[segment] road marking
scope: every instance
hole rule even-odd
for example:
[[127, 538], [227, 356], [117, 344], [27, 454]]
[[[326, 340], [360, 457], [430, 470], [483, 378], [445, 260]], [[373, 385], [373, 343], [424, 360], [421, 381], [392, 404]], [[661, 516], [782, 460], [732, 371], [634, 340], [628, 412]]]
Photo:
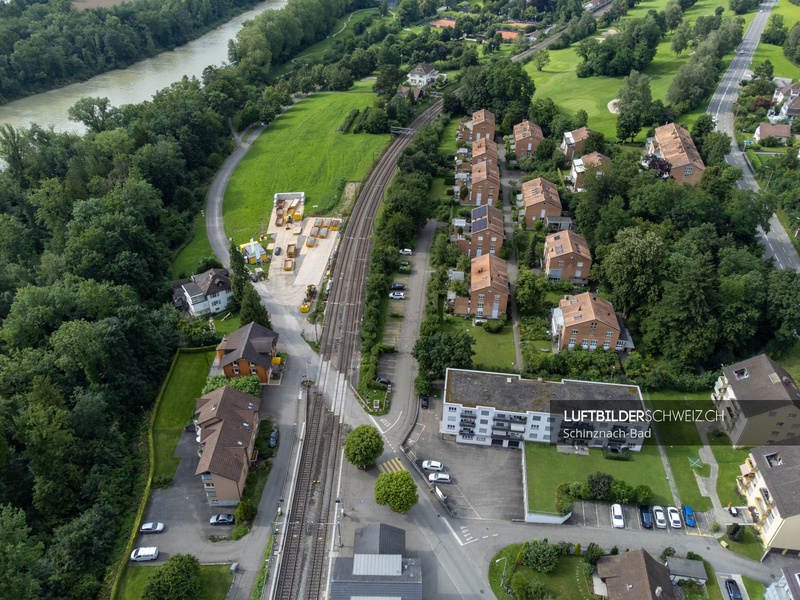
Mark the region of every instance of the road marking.
[[449, 522], [446, 518], [442, 520], [450, 531], [457, 542], [460, 546], [464, 546], [470, 543], [472, 543], [479, 540], [475, 539], [468, 542], [462, 542], [458, 535], [453, 529], [449, 523]]
[[396, 457], [379, 465], [379, 470], [383, 473], [406, 471], [406, 470], [399, 458], [400, 457]]
[[383, 431], [384, 435], [387, 432], [397, 424], [402, 416], [403, 412], [401, 411], [394, 423], [393, 423], [384, 430]]

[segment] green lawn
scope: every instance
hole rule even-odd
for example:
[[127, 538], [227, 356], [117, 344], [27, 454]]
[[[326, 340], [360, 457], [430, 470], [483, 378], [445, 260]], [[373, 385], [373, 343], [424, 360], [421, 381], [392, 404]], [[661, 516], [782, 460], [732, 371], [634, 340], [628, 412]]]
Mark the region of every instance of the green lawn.
[[[704, 511], [712, 507], [710, 499], [701, 495], [694, 475], [695, 471], [702, 476], [709, 476], [710, 466], [701, 462], [701, 467], [689, 466], [699, 458], [700, 436], [693, 421], [681, 420], [667, 421], [658, 423], [662, 441], [668, 457], [673, 475], [683, 504], [691, 505], [695, 510]], [[711, 410], [710, 389], [709, 392], [689, 393], [666, 391], [652, 392], [647, 395], [653, 409], [680, 411], [691, 409]]]
[[756, 534], [754, 526], [746, 526], [744, 538], [741, 542], [735, 542], [729, 539], [726, 533], [721, 539], [728, 543], [728, 549], [736, 553], [756, 561], [760, 561], [764, 553], [764, 548]]
[[239, 311], [233, 313], [228, 317], [223, 320], [225, 316], [215, 317], [214, 321], [216, 330], [223, 335], [227, 335], [241, 327]]
[[672, 504], [672, 499], [664, 470], [656, 444], [652, 440], [647, 440], [640, 453], [632, 453], [633, 458], [629, 461], [620, 461], [604, 459], [601, 450], [592, 448], [589, 456], [582, 456], [573, 454], [565, 455], [556, 451], [555, 446], [548, 444], [526, 443], [527, 482], [530, 510], [554, 513], [555, 492], [558, 485], [565, 482], [586, 481], [588, 476], [598, 471], [610, 474], [634, 487], [647, 484], [653, 492], [653, 504]]
[[442, 331], [467, 331], [477, 342], [472, 346], [476, 353], [473, 357], [473, 367], [488, 370], [496, 369], [504, 371], [512, 370], [516, 360], [513, 329], [510, 323], [506, 325], [502, 332], [497, 334], [487, 333], [481, 326], [472, 326], [472, 320], [459, 317], [446, 318]]
[[200, 259], [205, 257], [214, 256], [210, 243], [207, 236], [205, 219], [198, 215], [195, 221], [195, 225], [192, 230], [188, 235], [189, 241], [186, 245], [182, 247], [178, 253], [174, 258], [171, 271], [171, 278], [177, 279], [195, 274], [196, 266]]
[[182, 429], [187, 425], [194, 411], [195, 402], [205, 384], [207, 374], [214, 357], [214, 351], [204, 353], [181, 353], [160, 403], [153, 425], [154, 451], [154, 468], [153, 477], [165, 477], [171, 479], [174, 475], [180, 459], [173, 457]]
[[711, 435], [709, 439], [716, 460], [719, 466], [717, 486], [717, 492], [723, 507], [730, 503], [736, 506], [742, 505], [743, 499], [736, 493], [736, 477], [741, 474], [739, 466], [744, 463], [749, 453], [749, 449], [735, 449], [731, 447], [729, 438], [724, 435], [718, 438]]
[[[792, 77], [797, 78], [798, 71], [798, 67], [786, 58], [783, 53], [782, 47], [761, 43], [760, 42], [754, 54], [753, 63], [755, 65], [759, 64], [768, 58], [774, 67], [774, 75], [780, 77]], [[800, 21], [800, 6], [793, 5], [787, 0], [772, 5], [771, 14], [780, 14], [784, 16], [784, 23], [790, 30], [795, 22]]]
[[447, 153], [448, 156], [455, 156], [456, 150], [456, 136], [461, 119], [453, 118], [448, 123], [445, 128], [439, 143], [438, 149], [442, 152]]
[[742, 579], [745, 585], [748, 597], [752, 600], [762, 600], [766, 590], [765, 586], [759, 582], [746, 576], [742, 576]]
[[[534, 571], [529, 567], [520, 566], [516, 568], [515, 576], [521, 573], [528, 578], [540, 579], [546, 585], [546, 590], [552, 597], [561, 600], [581, 600], [592, 597], [589, 591], [582, 570], [582, 558], [574, 556], [560, 557], [555, 570], [545, 575], [540, 574]], [[495, 597], [500, 600], [507, 600], [509, 597], [500, 584], [505, 569], [506, 578], [510, 584], [511, 574], [517, 556], [523, 544], [513, 544], [504, 548], [493, 557], [489, 564], [488, 578]]]
[[791, 351], [777, 361], [796, 381], [800, 381], [800, 342], [796, 342]]
[[[201, 600], [224, 600], [230, 586], [231, 578], [228, 565], [200, 565]], [[145, 586], [151, 574], [158, 567], [138, 565], [125, 566], [125, 571], [122, 577], [119, 589], [118, 600], [140, 600]]]
[[237, 243], [245, 242], [259, 231], [259, 218], [270, 216], [275, 192], [306, 192], [306, 214], [330, 214], [339, 200], [338, 195], [332, 193], [338, 180], [360, 181], [371, 165], [373, 153], [382, 150], [389, 135], [350, 134], [344, 135], [336, 131], [351, 109], [370, 107], [377, 96], [373, 94], [353, 93], [321, 93], [305, 98], [273, 122], [259, 137], [237, 167], [226, 189], [223, 208], [226, 235], [233, 236]]
[[428, 191], [428, 199], [432, 202], [437, 202], [442, 199], [448, 198], [446, 192], [447, 187], [444, 182], [444, 178], [440, 177], [436, 177], [432, 179], [432, 183]]
[[707, 577], [706, 590], [708, 594], [709, 600], [724, 600], [714, 569], [707, 561], [704, 561], [705, 568]]

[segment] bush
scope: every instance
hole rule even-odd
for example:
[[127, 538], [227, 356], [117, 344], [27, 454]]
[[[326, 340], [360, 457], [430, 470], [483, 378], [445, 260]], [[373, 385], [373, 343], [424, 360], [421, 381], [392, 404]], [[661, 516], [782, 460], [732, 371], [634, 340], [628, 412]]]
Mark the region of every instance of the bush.
[[686, 559], [698, 561], [703, 561], [703, 557], [702, 556], [691, 551], [689, 551], [688, 550]]
[[666, 547], [662, 552], [660, 556], [661, 562], [665, 561], [667, 557], [670, 557], [675, 555], [675, 549], [672, 547]]
[[496, 334], [502, 332], [506, 324], [504, 319], [499, 319], [497, 320], [492, 319], [485, 321], [482, 327], [488, 333], [492, 334]]
[[609, 451], [607, 447], [603, 447], [603, 458], [610, 460], [626, 461], [630, 461], [632, 458], [630, 451], [626, 448], [624, 448], [619, 452], [615, 452]]
[[584, 555], [584, 562], [592, 565], [596, 565], [598, 561], [604, 554], [604, 550], [598, 545], [593, 542], [588, 545], [588, 546]]
[[571, 542], [561, 541], [553, 545], [560, 557], [561, 556], [571, 556], [573, 549], [573, 545]]
[[237, 526], [244, 526], [246, 522], [252, 522], [256, 515], [257, 511], [257, 507], [248, 499], [242, 499], [237, 506], [235, 513], [235, 519]]
[[634, 493], [635, 498], [635, 502], [640, 505], [652, 505], [653, 494], [650, 487], [645, 485], [640, 485], [635, 488]]
[[619, 549], [617, 545], [613, 546], [609, 553], [610, 555], [615, 556], [619, 554]]
[[585, 575], [589, 577], [593, 575], [595, 569], [594, 565], [590, 563], [584, 562], [583, 565], [583, 571]]
[[712, 522], [711, 528], [712, 532], [716, 533], [720, 531], [721, 527], [719, 523], [718, 522], [714, 522], [713, 524]]
[[581, 554], [581, 543], [579, 542], [575, 544], [574, 551], [574, 555], [576, 556], [580, 556]]
[[732, 541], [736, 542], [740, 542], [743, 540], [745, 533], [745, 527], [738, 524], [732, 524], [727, 527], [726, 531], [728, 538]]
[[529, 542], [526, 540], [522, 545], [522, 546], [516, 558], [516, 564], [522, 564], [522, 562], [524, 558], [524, 554], [527, 546]]
[[538, 572], [546, 574], [553, 571], [557, 567], [559, 555], [555, 547], [550, 545], [546, 539], [542, 540], [534, 540], [528, 544], [525, 550], [522, 564], [529, 567]]

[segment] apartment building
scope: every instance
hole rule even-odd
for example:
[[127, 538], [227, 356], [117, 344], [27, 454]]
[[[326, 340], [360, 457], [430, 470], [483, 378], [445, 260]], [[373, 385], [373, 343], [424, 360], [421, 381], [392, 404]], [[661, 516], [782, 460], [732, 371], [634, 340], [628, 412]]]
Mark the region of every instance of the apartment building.
[[781, 575], [780, 579], [773, 581], [766, 590], [763, 600], [800, 600], [800, 566], [794, 566], [792, 567], [781, 567]]
[[578, 411], [587, 410], [637, 411], [645, 409], [639, 386], [568, 380], [557, 382], [523, 379], [521, 375], [447, 368], [446, 372], [440, 433], [454, 435], [457, 442], [476, 445], [521, 448], [523, 441], [577, 446], [626, 448], [632, 451], [639, 451], [648, 431], [649, 424], [645, 422], [584, 421]]
[[576, 285], [588, 285], [588, 278], [592, 263], [592, 258], [585, 238], [575, 232], [567, 230], [554, 233], [547, 236], [545, 240], [544, 253], [542, 265], [550, 281], [559, 282], [563, 281], [572, 283]]
[[575, 192], [584, 192], [583, 181], [587, 172], [592, 173], [596, 176], [601, 176], [605, 167], [611, 163], [610, 158], [598, 152], [593, 152], [579, 158], [573, 159], [570, 174]]
[[700, 182], [705, 166], [688, 131], [674, 122], [666, 125], [656, 128], [654, 137], [647, 138], [645, 155], [653, 155], [666, 160], [671, 168], [669, 177], [680, 183], [688, 185], [694, 185]]
[[591, 351], [598, 349], [629, 353], [635, 348], [630, 333], [625, 326], [620, 315], [614, 311], [613, 304], [589, 291], [578, 295], [566, 296], [561, 300], [558, 307], [551, 309], [551, 330], [556, 337], [556, 345], [560, 351], [570, 351], [579, 347]]
[[723, 368], [723, 373], [716, 383], [711, 399], [720, 416], [720, 427], [729, 437], [733, 446], [737, 448], [769, 444], [789, 440], [800, 435], [800, 392], [796, 383], [785, 369], [767, 356], [762, 354]]
[[233, 378], [256, 375], [262, 384], [268, 383], [271, 371], [279, 367], [280, 359], [277, 354], [276, 345], [279, 334], [256, 323], [251, 323], [225, 336], [216, 349], [215, 366], [219, 366], [227, 378]]
[[740, 466], [741, 475], [737, 478], [738, 489], [745, 497], [753, 515], [766, 552], [793, 553], [800, 554], [800, 471], [800, 446], [796, 444], [786, 445], [777, 444], [760, 446], [751, 451], [745, 463]]
[[525, 219], [526, 229], [533, 229], [537, 220], [545, 221], [549, 217], [561, 217], [562, 207], [558, 190], [555, 184], [540, 177], [523, 183], [521, 188]]
[[471, 163], [473, 168], [478, 164], [484, 162], [488, 162], [489, 164], [498, 165], [498, 156], [497, 145], [492, 139], [482, 138], [473, 143]]
[[490, 205], [484, 205], [473, 209], [471, 213], [471, 232], [468, 238], [464, 235], [457, 240], [458, 247], [463, 253], [473, 258], [488, 254], [497, 254], [502, 246], [504, 238], [504, 227], [502, 211]]
[[506, 261], [493, 254], [485, 254], [472, 259], [471, 266], [470, 298], [469, 313], [479, 317], [495, 319], [506, 313], [509, 293], [507, 270], [507, 265]]
[[471, 140], [473, 144], [480, 139], [487, 139], [493, 142], [495, 135], [495, 115], [487, 110], [483, 109], [473, 113], [471, 131]]
[[496, 163], [482, 162], [473, 166], [471, 184], [469, 192], [465, 200], [460, 203], [463, 205], [472, 205], [479, 206], [494, 203], [496, 199], [500, 198], [500, 173]]
[[543, 132], [540, 126], [525, 119], [523, 122], [514, 126], [512, 147], [517, 159], [534, 155], [538, 146], [544, 138]]
[[567, 160], [573, 160], [576, 156], [580, 156], [586, 140], [592, 131], [586, 127], [582, 127], [576, 130], [564, 133], [562, 139], [560, 150], [565, 156]]

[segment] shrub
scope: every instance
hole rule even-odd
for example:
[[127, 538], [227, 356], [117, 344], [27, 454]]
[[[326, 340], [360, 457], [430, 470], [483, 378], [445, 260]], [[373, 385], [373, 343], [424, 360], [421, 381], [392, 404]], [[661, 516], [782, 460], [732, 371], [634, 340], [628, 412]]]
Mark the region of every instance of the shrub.
[[555, 548], [559, 555], [560, 556], [568, 556], [572, 554], [573, 546], [572, 542], [561, 541], [553, 545]]
[[744, 537], [745, 533], [745, 527], [738, 524], [732, 524], [728, 526], [726, 532], [730, 540], [736, 542], [741, 542]]
[[239, 525], [243, 525], [247, 522], [252, 522], [256, 515], [257, 511], [257, 506], [254, 505], [250, 499], [242, 499], [237, 506], [235, 513], [235, 518], [237, 526]]
[[491, 334], [496, 334], [502, 332], [505, 326], [505, 320], [501, 319], [497, 320], [492, 319], [486, 321], [482, 326], [485, 331]]
[[624, 448], [620, 451], [609, 451], [607, 447], [603, 447], [603, 458], [610, 460], [626, 461], [630, 461], [632, 458], [630, 451], [626, 448]]
[[586, 551], [584, 555], [584, 562], [592, 565], [596, 565], [598, 561], [604, 554], [604, 550], [598, 545], [593, 542], [587, 546]]
[[634, 491], [635, 502], [640, 505], [652, 505], [653, 494], [650, 487], [645, 485], [640, 485], [635, 488]]
[[516, 563], [521, 565], [524, 558], [524, 554], [528, 543], [527, 539], [522, 545], [522, 546], [516, 558]]
[[613, 546], [609, 553], [610, 555], [614, 556], [619, 554], [619, 549], [616, 545], [614, 546]]
[[668, 556], [669, 557], [676, 555], [675, 554], [675, 549], [672, 547], [666, 547], [662, 552], [660, 556], [661, 561], [664, 562]]
[[690, 560], [700, 561], [704, 561], [702, 556], [691, 551], [688, 551], [687, 556], [686, 558]]
[[574, 551], [574, 555], [576, 556], [580, 556], [581, 554], [581, 543], [579, 542], [575, 544]]
[[583, 571], [586, 576], [592, 576], [596, 567], [594, 565], [590, 563], [585, 562], [583, 564]]
[[557, 567], [559, 555], [555, 547], [550, 545], [546, 539], [542, 540], [534, 540], [528, 544], [525, 550], [522, 565], [531, 567], [534, 570], [541, 573], [548, 573], [553, 571]]

